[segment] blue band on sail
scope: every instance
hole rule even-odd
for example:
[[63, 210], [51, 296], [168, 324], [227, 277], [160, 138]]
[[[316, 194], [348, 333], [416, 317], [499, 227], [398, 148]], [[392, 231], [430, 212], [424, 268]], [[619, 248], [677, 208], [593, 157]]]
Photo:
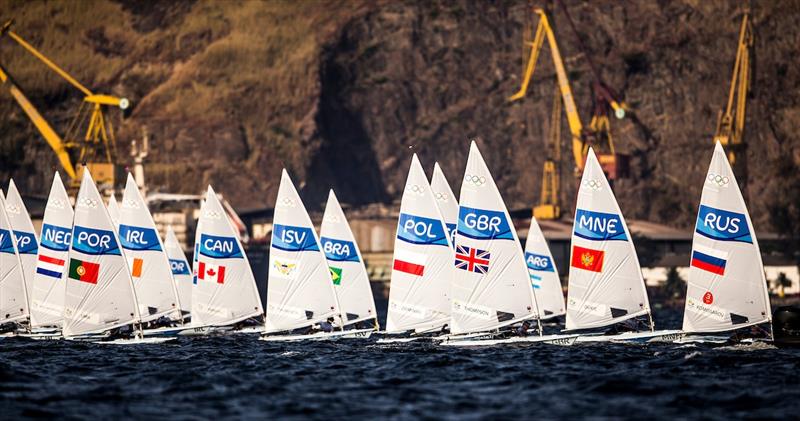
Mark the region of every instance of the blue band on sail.
[[72, 248], [77, 251], [89, 255], [122, 255], [113, 232], [107, 230], [95, 229], [76, 225], [74, 228]]
[[735, 241], [749, 243], [753, 242], [745, 214], [718, 209], [704, 205], [700, 205], [696, 226], [696, 232], [711, 239], [722, 241]]
[[48, 224], [43, 224], [42, 231], [41, 246], [54, 251], [68, 251], [72, 235], [72, 229]]
[[10, 231], [4, 229], [0, 229], [0, 252], [5, 253], [14, 254], [15, 252]]
[[243, 255], [239, 246], [236, 238], [232, 237], [215, 236], [206, 234], [202, 234], [199, 244], [199, 254], [216, 259], [243, 258]]
[[309, 228], [276, 224], [273, 228], [272, 242], [271, 245], [276, 248], [281, 250], [294, 252], [301, 251], [319, 251], [319, 247], [315, 238], [313, 231]]
[[549, 256], [536, 254], [527, 252], [525, 254], [526, 263], [528, 268], [535, 271], [554, 272], [555, 270], [553, 263]]
[[146, 251], [162, 251], [157, 232], [151, 228], [122, 225], [119, 226], [119, 234], [122, 247], [127, 250]]
[[451, 244], [455, 244], [455, 237], [457, 230], [457, 224], [453, 223], [446, 223], [446, 227]]
[[339, 240], [326, 237], [321, 237], [320, 242], [327, 259], [331, 261], [346, 262], [346, 261], [355, 262], [360, 262], [355, 245], [352, 241]]
[[447, 237], [444, 226], [441, 220], [401, 213], [399, 217], [397, 233], [397, 238], [401, 240], [412, 244], [435, 245], [439, 245], [448, 246]]
[[458, 234], [471, 238], [482, 240], [513, 240], [514, 238], [508, 221], [504, 212], [500, 211], [488, 210], [459, 206]]
[[21, 231], [13, 231], [17, 244], [17, 250], [19, 254], [31, 254], [35, 255], [38, 254], [38, 246], [36, 238], [34, 234], [32, 233]]
[[170, 264], [173, 275], [190, 275], [190, 271], [187, 262], [179, 259], [169, 259]]
[[597, 241], [609, 241], [614, 240], [627, 241], [627, 236], [621, 219], [619, 215], [608, 213], [590, 211], [581, 209], [577, 209], [574, 224], [574, 235], [585, 239]]

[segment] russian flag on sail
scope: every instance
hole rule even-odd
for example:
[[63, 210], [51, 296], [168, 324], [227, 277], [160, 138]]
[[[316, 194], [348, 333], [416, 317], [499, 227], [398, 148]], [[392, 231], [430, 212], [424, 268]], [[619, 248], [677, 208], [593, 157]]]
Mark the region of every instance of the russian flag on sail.
[[696, 244], [692, 253], [691, 266], [703, 270], [719, 275], [724, 275], [727, 259], [727, 253], [722, 251], [715, 250], [705, 247]]
[[39, 254], [36, 270], [37, 273], [46, 276], [58, 279], [62, 278], [65, 260], [51, 257], [41, 254]]

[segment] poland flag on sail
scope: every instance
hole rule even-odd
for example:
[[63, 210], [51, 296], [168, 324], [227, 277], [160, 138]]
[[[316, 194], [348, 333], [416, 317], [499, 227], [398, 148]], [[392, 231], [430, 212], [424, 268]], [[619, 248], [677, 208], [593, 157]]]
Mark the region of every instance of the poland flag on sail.
[[771, 321], [771, 309], [760, 250], [745, 203], [721, 143], [717, 142], [709, 169], [705, 178], [694, 235], [683, 324], [683, 330], [689, 332], [720, 332]]
[[197, 282], [194, 286], [191, 302], [192, 326], [221, 326], [230, 325], [249, 318], [259, 316], [264, 312], [252, 270], [235, 230], [215, 192], [209, 185], [207, 192], [205, 202], [201, 209], [201, 214], [196, 234], [197, 242], [197, 253], [196, 270]]
[[434, 194], [435, 199], [446, 226], [451, 245], [455, 243], [455, 236], [457, 225], [459, 204], [437, 161], [434, 166], [434, 169], [431, 181], [431, 188]]
[[164, 242], [164, 246], [171, 268], [173, 278], [177, 289], [181, 310], [185, 313], [191, 312], [192, 277], [191, 266], [190, 266], [182, 248], [171, 226], [168, 226], [166, 236]]
[[110, 216], [88, 170], [84, 169], [79, 192], [76, 200], [72, 241], [66, 266], [66, 286], [63, 334], [67, 337], [90, 333], [97, 333], [140, 321], [137, 301], [126, 259], [119, 245], [119, 240]]
[[451, 332], [455, 334], [462, 333], [489, 331], [524, 320], [537, 318], [539, 313], [525, 260], [516, 231], [497, 187], [474, 141], [470, 145], [469, 156], [464, 177], [462, 182], [455, 250], [455, 265], [457, 274], [453, 277], [452, 292], [452, 317]]
[[269, 255], [269, 275], [265, 332], [286, 331], [312, 325], [332, 317], [341, 327], [340, 307], [325, 256], [322, 252], [316, 232], [309, 216], [285, 168], [282, 173], [275, 206], [272, 237]]
[[594, 153], [590, 147], [578, 193], [573, 229], [567, 305], [566, 328], [570, 330], [601, 327], [650, 313], [650, 307], [637, 255], [627, 225], [608, 182]]
[[529, 274], [531, 283], [540, 311], [542, 320], [566, 314], [564, 296], [560, 278], [547, 242], [536, 219], [532, 216], [525, 247], [525, 259]]
[[181, 320], [180, 308], [175, 284], [172, 278], [171, 268], [153, 218], [132, 176], [129, 172], [121, 204], [118, 231], [121, 244], [127, 258], [138, 300], [142, 322], [146, 322], [167, 316], [174, 320]]
[[23, 270], [14, 240], [11, 231], [11, 227], [6, 210], [6, 200], [0, 191], [0, 324], [23, 320], [29, 316], [28, 296], [24, 279]]
[[51, 326], [61, 326], [63, 319], [66, 269], [72, 233], [73, 211], [69, 197], [57, 171], [54, 176], [42, 223], [42, 232], [33, 281], [33, 287], [30, 291], [31, 313], [31, 324], [32, 328]]
[[453, 252], [442, 217], [424, 171], [416, 155], [414, 153], [402, 198], [395, 243], [391, 278], [386, 331], [392, 332], [437, 330], [448, 323], [450, 307], [449, 300], [450, 281], [453, 272], [452, 267]]
[[33, 279], [35, 271], [38, 252], [38, 240], [31, 219], [12, 178], [9, 184], [6, 199], [6, 211], [15, 241], [20, 260], [22, 265], [26, 288], [29, 298], [33, 289]]
[[367, 320], [376, 320], [375, 326], [377, 326], [377, 314], [369, 278], [356, 241], [334, 192], [330, 190], [320, 230], [320, 243], [326, 257], [332, 281], [341, 309], [345, 324], [351, 324]]
[[121, 212], [117, 201], [113, 192], [109, 196], [107, 203], [107, 207], [108, 213], [116, 230], [120, 223]]

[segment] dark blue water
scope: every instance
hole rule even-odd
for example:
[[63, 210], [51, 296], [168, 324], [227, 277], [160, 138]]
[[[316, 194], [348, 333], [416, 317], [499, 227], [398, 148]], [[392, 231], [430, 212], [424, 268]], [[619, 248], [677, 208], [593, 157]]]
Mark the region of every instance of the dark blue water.
[[167, 417], [171, 419], [250, 418], [435, 418], [468, 419], [524, 417], [564, 418], [796, 418], [800, 411], [800, 350], [763, 349], [755, 346], [719, 348], [671, 345], [580, 345], [565, 347], [543, 345], [465, 349], [456, 349], [427, 344], [378, 344], [368, 341], [273, 344], [241, 337], [185, 339], [170, 345], [119, 346], [7, 339], [0, 341], [0, 418], [57, 417], [66, 419]]

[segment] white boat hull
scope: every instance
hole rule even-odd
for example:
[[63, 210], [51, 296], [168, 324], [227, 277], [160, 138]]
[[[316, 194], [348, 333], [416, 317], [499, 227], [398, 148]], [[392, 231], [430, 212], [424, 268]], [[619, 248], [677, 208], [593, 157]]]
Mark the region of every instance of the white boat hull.
[[515, 337], [500, 339], [492, 339], [488, 338], [484, 339], [477, 337], [473, 339], [455, 339], [451, 338], [442, 342], [441, 345], [446, 346], [472, 347], [477, 346], [488, 346], [512, 344], [546, 344], [564, 346], [572, 346], [576, 341], [579, 335], [565, 335], [554, 335]]
[[170, 342], [178, 340], [176, 337], [145, 337], [143, 338], [119, 339], [93, 342], [93, 343], [112, 345], [128, 345], [151, 344], [157, 344]]
[[628, 332], [615, 335], [591, 334], [580, 335], [576, 342], [579, 343], [646, 343], [673, 342], [682, 338], [686, 334], [680, 330], [662, 330], [664, 331]]
[[329, 332], [320, 332], [312, 334], [302, 335], [266, 335], [259, 338], [259, 340], [270, 342], [286, 342], [309, 341], [319, 341], [345, 339], [365, 339], [370, 337], [374, 331], [373, 329], [362, 329], [358, 330], [339, 331]]

